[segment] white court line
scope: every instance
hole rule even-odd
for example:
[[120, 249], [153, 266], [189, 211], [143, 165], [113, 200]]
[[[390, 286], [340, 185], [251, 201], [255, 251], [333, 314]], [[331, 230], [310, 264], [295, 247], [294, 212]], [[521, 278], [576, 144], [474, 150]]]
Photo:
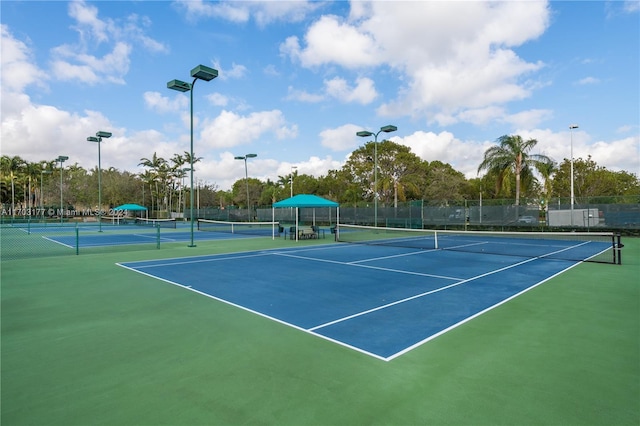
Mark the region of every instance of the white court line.
[[61, 245], [65, 247], [71, 248], [75, 248], [75, 246], [69, 245], [56, 240], [49, 237], [43, 236], [41, 237], [44, 239], [50, 241], [57, 244]]
[[[546, 257], [569, 249], [568, 247], [539, 257], [527, 259], [526, 260], [491, 271], [445, 286], [396, 301], [341, 318], [310, 328], [309, 330], [313, 331], [335, 324], [380, 310], [412, 300], [436, 293], [442, 291], [470, 282], [478, 279], [487, 276], [525, 264], [538, 259], [542, 257]], [[572, 247], [577, 247], [586, 243], [582, 243]]]
[[[249, 308], [195, 289], [190, 286], [177, 283], [139, 270], [145, 266], [132, 267], [119, 263], [115, 264], [124, 268], [177, 286], [255, 314], [331, 342], [386, 362], [390, 361], [462, 324], [518, 296], [576, 266], [581, 262], [577, 262], [567, 268], [537, 283], [506, 299], [436, 333], [388, 357], [384, 357], [349, 344], [318, 333], [314, 331], [323, 327], [358, 316], [364, 313], [355, 314], [348, 317], [307, 329]], [[456, 283], [431, 291], [366, 311], [371, 312], [412, 299], [457, 286], [466, 282], [542, 258], [566, 250], [585, 244], [585, 243], [576, 246], [568, 247], [546, 255], [530, 259]], [[166, 263], [166, 265], [203, 262], [215, 260], [255, 257], [262, 255], [288, 255], [281, 251], [263, 251], [258, 254], [252, 254], [225, 258], [226, 254], [213, 255], [215, 259], [196, 260], [174, 263]], [[330, 261], [326, 261], [357, 267], [369, 267], [364, 265], [352, 264]], [[295, 252], [315, 250], [310, 248], [301, 248]], [[130, 265], [149, 261], [139, 261], [135, 262], [125, 262]], [[304, 259], [318, 261], [322, 260], [299, 256]], [[239, 252], [242, 253], [255, 253], [255, 251]], [[201, 255], [191, 256], [198, 259]], [[330, 248], [342, 248], [338, 245]], [[402, 273], [407, 273], [407, 271], [396, 271]], [[185, 259], [181, 257], [171, 259]]]
[[392, 272], [408, 275], [412, 275], [445, 279], [450, 280], [462, 280], [463, 278], [443, 276], [409, 271], [389, 268], [379, 267], [369, 265], [365, 265], [353, 262], [344, 262], [332, 260], [322, 259], [313, 258], [304, 256], [294, 255], [286, 253], [273, 253], [276, 255], [319, 262], [336, 264], [355, 267], [379, 270], [383, 271]]
[[368, 262], [373, 261], [389, 259], [399, 257], [409, 256], [436, 251], [436, 249], [430, 249], [426, 250], [423, 250], [415, 251], [407, 253], [392, 255], [373, 258], [369, 258], [361, 260], [349, 262], [347, 263], [351, 264], [356, 264], [364, 262]]
[[[135, 266], [136, 269], [162, 267], [176, 265], [190, 264], [211, 262], [215, 262], [227, 260], [232, 260], [246, 258], [256, 257], [260, 257], [272, 254], [273, 253], [257, 253], [253, 254], [248, 254], [236, 256], [230, 256], [224, 257], [224, 255], [214, 255], [211, 257], [204, 259], [196, 259], [188, 260], [177, 262], [169, 262], [157, 263], [149, 265], [139, 266]], [[124, 262], [128, 264], [147, 262], [151, 261], [139, 261], [137, 262]], [[195, 257], [202, 257], [207, 255], [197, 256]], [[172, 260], [171, 258], [166, 260]]]

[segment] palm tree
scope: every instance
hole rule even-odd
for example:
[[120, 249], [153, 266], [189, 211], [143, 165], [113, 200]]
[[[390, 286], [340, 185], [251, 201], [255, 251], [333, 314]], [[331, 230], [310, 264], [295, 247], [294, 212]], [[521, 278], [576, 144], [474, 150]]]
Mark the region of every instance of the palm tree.
[[156, 204], [157, 209], [161, 211], [160, 202], [162, 199], [166, 208], [167, 199], [166, 195], [169, 167], [166, 160], [162, 157], [158, 157], [155, 151], [151, 159], [141, 157], [139, 165], [149, 168], [154, 177], [153, 183], [155, 184]]
[[543, 188], [545, 204], [547, 205], [552, 192], [552, 181], [551, 176], [558, 170], [555, 162], [551, 161], [549, 162], [544, 162], [538, 166], [538, 170], [542, 176], [544, 180], [543, 184]]
[[22, 158], [18, 156], [10, 157], [6, 156], [2, 156], [2, 161], [0, 162], [2, 173], [7, 175], [10, 181], [11, 185], [11, 204], [12, 216], [16, 217], [15, 216], [15, 181], [21, 173], [22, 170], [26, 163]]
[[143, 205], [145, 204], [144, 195], [144, 184], [148, 185], [149, 188], [151, 201], [150, 205], [152, 212], [154, 209], [154, 195], [153, 186], [156, 181], [156, 175], [153, 171], [149, 170], [145, 170], [144, 172], [139, 174], [139, 178], [143, 181]]
[[32, 187], [32, 183], [36, 183], [41, 178], [42, 164], [38, 163], [25, 162], [24, 169], [26, 179], [24, 184], [28, 184], [28, 198], [27, 207], [31, 208], [35, 206], [36, 200], [40, 198], [35, 195], [38, 193], [37, 188], [37, 184]]
[[484, 159], [478, 168], [478, 174], [481, 170], [485, 170], [495, 173], [497, 177], [496, 186], [498, 192], [502, 187], [506, 176], [510, 173], [515, 174], [516, 190], [516, 206], [519, 205], [521, 176], [525, 174], [531, 174], [531, 168], [540, 169], [544, 163], [551, 163], [554, 161], [547, 156], [540, 154], [529, 154], [532, 148], [537, 144], [537, 140], [531, 139], [524, 141], [520, 135], [504, 135], [497, 139], [498, 145], [487, 149], [484, 154]]

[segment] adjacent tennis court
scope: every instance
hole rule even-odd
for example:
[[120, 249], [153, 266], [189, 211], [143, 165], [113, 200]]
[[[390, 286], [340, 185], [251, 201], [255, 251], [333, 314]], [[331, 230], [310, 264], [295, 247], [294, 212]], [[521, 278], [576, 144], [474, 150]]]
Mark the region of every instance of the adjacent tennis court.
[[[105, 221], [100, 228], [94, 223], [64, 224], [20, 224], [13, 227], [26, 233], [40, 235], [46, 240], [70, 249], [115, 246], [154, 244], [184, 242], [190, 241], [191, 237], [190, 225], [173, 219], [137, 219], [133, 221]], [[201, 241], [262, 236], [279, 236], [278, 224], [273, 222], [262, 222], [242, 223], [204, 220], [200, 220], [194, 227], [194, 241]]]
[[551, 233], [544, 238], [516, 239], [514, 235], [501, 237], [502, 254], [494, 254], [486, 247], [496, 247], [493, 234], [441, 235], [439, 244], [435, 235], [413, 233], [409, 230], [373, 229], [344, 226], [340, 232], [352, 241], [365, 244], [332, 244], [314, 247], [267, 250], [221, 255], [120, 263], [124, 267], [258, 314], [380, 359], [389, 361], [459, 325], [527, 291], [585, 260], [616, 252], [609, 235], [594, 234], [587, 242], [582, 235], [551, 239]]

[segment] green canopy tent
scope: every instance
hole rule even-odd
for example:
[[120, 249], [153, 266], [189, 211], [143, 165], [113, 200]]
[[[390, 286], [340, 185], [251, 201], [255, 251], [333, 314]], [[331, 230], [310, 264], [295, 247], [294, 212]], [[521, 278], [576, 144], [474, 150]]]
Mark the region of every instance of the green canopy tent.
[[[117, 211], [125, 211], [123, 212], [130, 211], [144, 211], [145, 213], [145, 218], [147, 215], [147, 208], [133, 203], [127, 203], [129, 204], [124, 204], [116, 207], [112, 210]], [[118, 217], [118, 222], [120, 218], [121, 217]]]
[[339, 203], [314, 195], [306, 194], [299, 194], [290, 198], [277, 202], [272, 205], [272, 219], [275, 223], [275, 208], [295, 208], [296, 240], [298, 239], [299, 208], [336, 208], [336, 218], [339, 218]]
[[147, 211], [147, 207], [141, 206], [137, 204], [129, 203], [131, 204], [124, 204], [114, 208], [115, 211], [127, 210], [136, 211]]

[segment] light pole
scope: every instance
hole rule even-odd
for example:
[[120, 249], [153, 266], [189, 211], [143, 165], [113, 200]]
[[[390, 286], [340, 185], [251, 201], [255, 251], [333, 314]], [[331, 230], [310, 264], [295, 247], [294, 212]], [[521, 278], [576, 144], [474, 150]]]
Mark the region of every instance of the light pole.
[[212, 68], [207, 67], [203, 65], [199, 65], [191, 70], [191, 77], [193, 77], [193, 81], [190, 85], [189, 83], [174, 79], [167, 83], [167, 88], [183, 92], [190, 91], [190, 227], [191, 243], [188, 247], [195, 247], [194, 240], [194, 189], [194, 169], [193, 165], [194, 151], [193, 147], [194, 143], [193, 136], [193, 89], [195, 84], [198, 79], [205, 81], [210, 81], [218, 76], [218, 71]]
[[68, 160], [69, 156], [60, 156], [54, 161], [60, 162], [60, 212], [60, 219], [62, 225], [63, 223], [64, 210], [63, 203], [63, 162], [67, 160]]
[[570, 163], [570, 189], [571, 223], [572, 228], [574, 224], [573, 213], [574, 215], [574, 167], [573, 144], [573, 129], [577, 129], [579, 127], [576, 123], [569, 126], [570, 131], [571, 151], [570, 156], [571, 154]]
[[388, 133], [396, 131], [397, 127], [393, 125], [388, 125], [380, 128], [380, 130], [376, 133], [368, 131], [359, 131], [355, 134], [360, 137], [367, 137], [374, 136], [374, 226], [378, 227], [378, 222], [377, 218], [378, 214], [378, 202], [377, 179], [377, 171], [378, 167], [377, 162], [377, 139], [378, 135], [382, 132]]
[[51, 174], [52, 172], [48, 170], [42, 170], [41, 173], [40, 195], [40, 210], [42, 214], [42, 218], [44, 221], [44, 217], [43, 198], [43, 178], [44, 174]]
[[293, 186], [294, 170], [297, 170], [297, 166], [293, 166], [291, 167], [290, 184], [290, 192], [291, 192], [290, 196], [293, 197]]
[[103, 138], [109, 138], [113, 135], [110, 132], [98, 131], [95, 137], [91, 136], [87, 137], [87, 141], [92, 142], [98, 143], [98, 187], [99, 191], [98, 208], [98, 212], [99, 232], [102, 232], [101, 225], [102, 212], [101, 193], [101, 151], [100, 146]]
[[247, 159], [249, 158], [253, 158], [257, 157], [257, 154], [247, 154], [244, 156], [235, 156], [234, 159], [239, 160], [244, 160], [245, 168], [245, 179], [246, 185], [247, 199], [247, 203], [248, 221], [251, 221], [250, 205], [249, 198], [248, 172], [247, 167]]

